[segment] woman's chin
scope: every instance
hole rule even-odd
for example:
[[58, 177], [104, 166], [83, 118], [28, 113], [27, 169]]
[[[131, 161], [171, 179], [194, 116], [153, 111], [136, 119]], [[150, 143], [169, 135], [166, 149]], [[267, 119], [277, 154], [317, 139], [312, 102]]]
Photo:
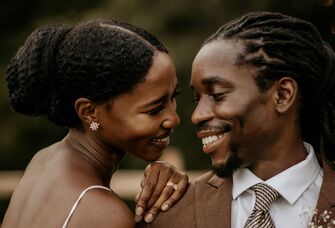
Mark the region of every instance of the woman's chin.
[[157, 161], [161, 156], [163, 152], [163, 151], [158, 152], [160, 153], [154, 152], [156, 153], [150, 153], [152, 154], [147, 153], [144, 155], [140, 157], [139, 158], [145, 161], [150, 162]]

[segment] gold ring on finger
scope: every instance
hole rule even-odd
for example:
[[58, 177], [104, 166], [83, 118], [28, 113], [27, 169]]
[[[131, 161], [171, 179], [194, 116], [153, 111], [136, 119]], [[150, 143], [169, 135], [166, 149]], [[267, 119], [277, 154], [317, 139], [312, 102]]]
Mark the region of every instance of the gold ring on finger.
[[179, 188], [178, 184], [176, 184], [174, 183], [170, 181], [166, 183], [166, 186], [172, 187], [176, 192]]

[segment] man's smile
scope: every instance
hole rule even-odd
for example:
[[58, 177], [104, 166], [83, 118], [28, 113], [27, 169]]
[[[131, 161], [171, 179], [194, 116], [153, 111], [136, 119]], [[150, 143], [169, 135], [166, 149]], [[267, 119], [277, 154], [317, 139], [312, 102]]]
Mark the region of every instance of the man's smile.
[[197, 136], [202, 140], [203, 148], [204, 153], [208, 154], [214, 152], [220, 144], [222, 144], [226, 137], [225, 138], [226, 134], [227, 133], [231, 130], [231, 126], [226, 124], [224, 126], [216, 127], [205, 128], [203, 127], [199, 128], [197, 132]]

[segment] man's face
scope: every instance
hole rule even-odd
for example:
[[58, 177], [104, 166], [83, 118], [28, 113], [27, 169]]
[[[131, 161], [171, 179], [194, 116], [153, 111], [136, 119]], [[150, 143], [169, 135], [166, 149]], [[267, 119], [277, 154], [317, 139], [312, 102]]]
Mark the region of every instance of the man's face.
[[272, 103], [271, 89], [261, 93], [254, 79], [257, 74], [257, 70], [253, 67], [245, 65], [241, 66], [236, 64], [237, 56], [242, 53], [243, 43], [226, 40], [221, 40], [211, 42], [202, 47], [195, 58], [192, 67], [191, 86], [194, 92], [197, 105], [192, 115], [192, 122], [197, 128], [197, 136], [202, 139], [204, 153], [208, 154], [211, 158], [214, 169], [219, 176], [229, 176], [236, 169], [241, 166], [252, 166], [260, 160], [265, 159], [272, 155], [270, 145], [276, 134], [275, 125], [275, 114]]

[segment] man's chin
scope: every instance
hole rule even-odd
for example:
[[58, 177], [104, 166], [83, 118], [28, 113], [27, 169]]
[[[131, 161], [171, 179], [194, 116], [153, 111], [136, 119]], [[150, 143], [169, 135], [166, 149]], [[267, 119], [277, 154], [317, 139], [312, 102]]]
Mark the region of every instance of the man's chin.
[[234, 171], [235, 171], [242, 166], [242, 161], [238, 156], [234, 155], [234, 156], [229, 157], [227, 161], [223, 164], [214, 165], [213, 168], [213, 173], [222, 178], [226, 178], [231, 177]]

